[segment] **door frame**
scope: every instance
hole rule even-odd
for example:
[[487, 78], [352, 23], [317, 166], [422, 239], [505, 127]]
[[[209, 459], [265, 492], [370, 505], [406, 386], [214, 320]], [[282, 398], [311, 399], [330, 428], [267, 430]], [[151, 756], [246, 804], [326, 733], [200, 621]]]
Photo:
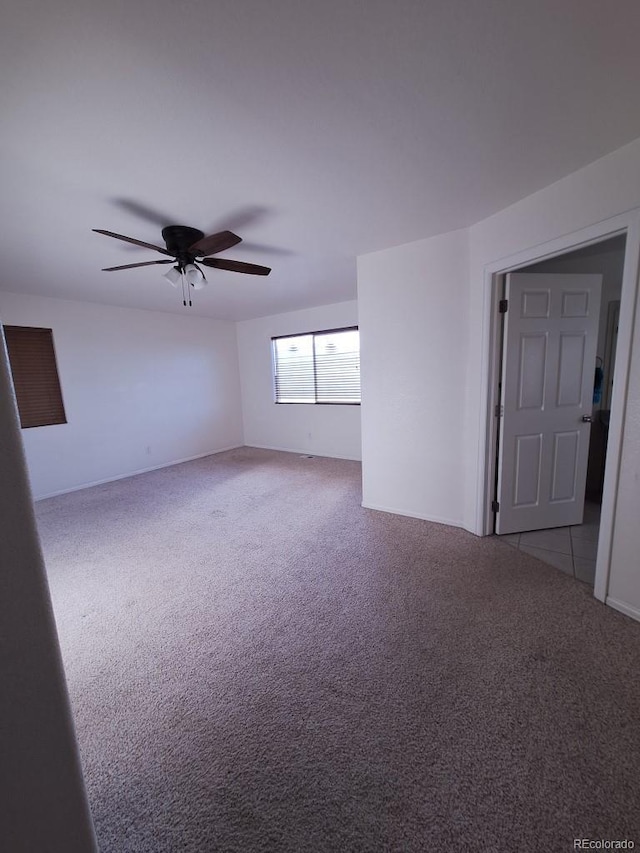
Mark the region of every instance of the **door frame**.
[[621, 457], [622, 441], [626, 411], [632, 343], [638, 294], [638, 278], [640, 270], [640, 207], [522, 251], [486, 265], [484, 269], [483, 318], [482, 330], [483, 346], [483, 399], [484, 440], [480, 443], [478, 463], [479, 484], [477, 529], [487, 536], [493, 532], [494, 516], [491, 508], [497, 471], [496, 454], [498, 419], [495, 415], [502, 355], [502, 323], [497, 304], [501, 298], [506, 274], [535, 263], [550, 259], [622, 234], [626, 235], [616, 363], [616, 380], [612, 398], [594, 589], [594, 596], [605, 603], [607, 596]]

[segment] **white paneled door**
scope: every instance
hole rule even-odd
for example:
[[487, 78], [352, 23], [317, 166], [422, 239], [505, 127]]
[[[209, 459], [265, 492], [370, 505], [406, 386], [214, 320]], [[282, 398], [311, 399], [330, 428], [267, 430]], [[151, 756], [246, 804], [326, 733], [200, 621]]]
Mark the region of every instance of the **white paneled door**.
[[502, 534], [580, 524], [583, 514], [602, 279], [601, 275], [571, 275], [514, 273], [507, 276], [506, 287], [507, 304], [502, 369], [502, 420], [499, 445], [496, 532]]

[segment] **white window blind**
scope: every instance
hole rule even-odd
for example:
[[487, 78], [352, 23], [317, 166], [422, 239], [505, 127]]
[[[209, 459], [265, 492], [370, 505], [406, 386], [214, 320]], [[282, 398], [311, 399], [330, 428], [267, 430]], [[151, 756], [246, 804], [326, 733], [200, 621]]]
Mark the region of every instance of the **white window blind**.
[[325, 404], [360, 404], [360, 373], [359, 332], [357, 327], [276, 338], [272, 339], [275, 381], [275, 402], [282, 403]]

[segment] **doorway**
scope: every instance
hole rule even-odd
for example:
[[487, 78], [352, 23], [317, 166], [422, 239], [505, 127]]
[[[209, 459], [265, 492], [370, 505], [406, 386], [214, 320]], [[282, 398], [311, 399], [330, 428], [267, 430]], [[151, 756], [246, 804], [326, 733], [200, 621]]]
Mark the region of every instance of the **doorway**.
[[[522, 521], [519, 532], [511, 532], [501, 535], [503, 541], [555, 567], [592, 587], [594, 586], [610, 414], [610, 404], [614, 378], [617, 331], [627, 235], [622, 234], [513, 271], [508, 278], [514, 282], [547, 282], [558, 288], [566, 281], [590, 281], [589, 276], [600, 276], [601, 285], [598, 289], [599, 304], [591, 324], [593, 343], [592, 352], [587, 358], [584, 380], [585, 414], [582, 420], [591, 419], [590, 423], [580, 424], [581, 439], [588, 437], [578, 475], [580, 483], [579, 504], [574, 510], [573, 525], [563, 521], [551, 508], [548, 526], [542, 527]], [[511, 472], [500, 469], [500, 450], [502, 436], [500, 420], [498, 431], [496, 470], [498, 484], [501, 477], [509, 481]], [[514, 359], [514, 354], [506, 345], [503, 314], [502, 356], [503, 374], [509, 376], [509, 370], [504, 371], [505, 359]], [[565, 456], [572, 454], [573, 449], [565, 431]], [[552, 320], [542, 320], [536, 325], [548, 331]], [[525, 420], [532, 425], [533, 420], [524, 410]], [[558, 508], [567, 508], [569, 502], [563, 501]], [[505, 455], [503, 462], [508, 464], [512, 461]], [[540, 513], [540, 504], [532, 514]], [[528, 340], [533, 340], [529, 331]], [[498, 523], [496, 533], [500, 533]]]
[[[616, 351], [615, 382], [608, 391], [605, 379], [602, 402], [610, 413], [605, 454], [606, 463], [604, 481], [601, 485], [600, 521], [595, 520], [588, 511], [584, 523], [593, 526], [586, 539], [596, 542], [597, 552], [594, 583], [594, 597], [609, 604], [608, 593], [609, 575], [620, 468], [623, 429], [625, 418], [640, 257], [640, 210], [633, 210], [596, 224], [494, 262], [485, 267], [485, 308], [483, 331], [485, 341], [483, 397], [485, 402], [481, 416], [485, 424], [484, 440], [479, 450], [478, 460], [482, 497], [479, 503], [478, 529], [484, 536], [493, 534], [495, 517], [492, 507], [496, 483], [496, 449], [498, 441], [498, 424], [495, 409], [498, 402], [502, 346], [499, 307], [505, 276], [513, 271], [554, 260], [615, 238], [626, 239], [619, 311], [620, 323]], [[570, 557], [592, 561], [593, 545], [582, 549], [571, 542]], [[517, 546], [535, 547], [521, 540]], [[602, 251], [601, 247], [592, 249], [595, 254]], [[578, 556], [579, 550], [590, 556]], [[612, 244], [604, 249], [615, 248]], [[577, 532], [572, 539], [578, 540]]]

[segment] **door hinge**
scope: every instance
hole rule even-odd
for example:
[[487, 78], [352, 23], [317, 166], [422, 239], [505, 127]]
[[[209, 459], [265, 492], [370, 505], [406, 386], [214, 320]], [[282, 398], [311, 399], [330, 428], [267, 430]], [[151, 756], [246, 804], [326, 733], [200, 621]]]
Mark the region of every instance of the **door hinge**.
[[499, 302], [499, 313], [503, 314], [507, 312], [508, 310], [508, 299], [501, 299]]
[[495, 417], [502, 417], [504, 414], [504, 406], [500, 404], [496, 404], [495, 406], [494, 413]]
[[498, 512], [500, 508], [499, 502], [497, 500], [493, 500], [491, 506], [492, 513], [493, 512]]

